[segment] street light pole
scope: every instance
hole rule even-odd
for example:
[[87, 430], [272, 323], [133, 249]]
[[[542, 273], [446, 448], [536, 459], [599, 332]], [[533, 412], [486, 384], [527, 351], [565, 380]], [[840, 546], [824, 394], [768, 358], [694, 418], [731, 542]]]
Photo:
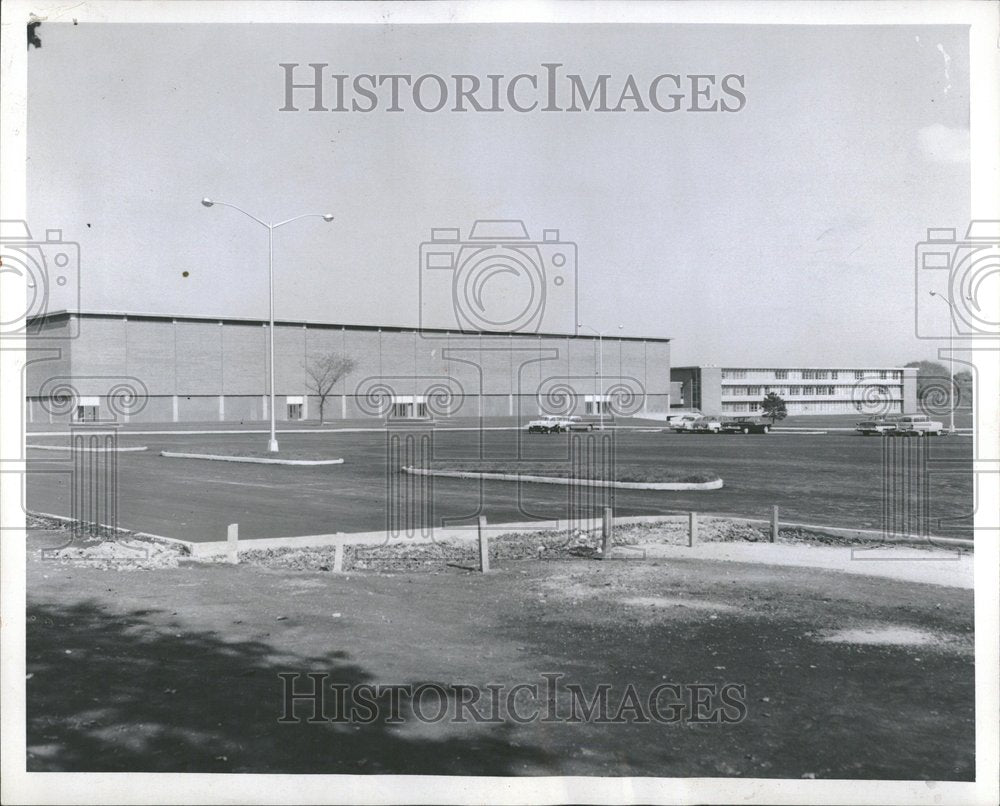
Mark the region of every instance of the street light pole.
[[954, 328], [954, 311], [953, 304], [950, 300], [934, 291], [929, 291], [930, 296], [940, 299], [949, 307], [949, 374], [950, 372], [948, 395], [949, 393], [949, 412], [950, 416], [949, 429], [949, 433], [954, 434], [955, 430], [954, 412], [955, 408], [955, 400], [954, 391], [955, 387], [954, 370], [954, 350], [953, 346]]
[[276, 223], [265, 222], [234, 204], [204, 198], [200, 201], [204, 207], [219, 205], [229, 207], [238, 211], [268, 229], [268, 301], [269, 343], [268, 349], [269, 359], [269, 415], [270, 427], [268, 449], [270, 453], [277, 453], [279, 448], [276, 436], [274, 350], [274, 294], [273, 271], [273, 231], [279, 227], [307, 217], [320, 217], [327, 222], [331, 222], [335, 217], [331, 214], [310, 213], [301, 215]]
[[[596, 330], [582, 323], [578, 323], [578, 327], [587, 329], [594, 333], [598, 336], [598, 347], [599, 351], [598, 364], [598, 389], [595, 393], [595, 402], [599, 409], [599, 430], [604, 431], [604, 406], [603, 395], [604, 383], [603, 360], [603, 339], [604, 333]], [[623, 325], [619, 324], [618, 327], [619, 331], [622, 329]]]

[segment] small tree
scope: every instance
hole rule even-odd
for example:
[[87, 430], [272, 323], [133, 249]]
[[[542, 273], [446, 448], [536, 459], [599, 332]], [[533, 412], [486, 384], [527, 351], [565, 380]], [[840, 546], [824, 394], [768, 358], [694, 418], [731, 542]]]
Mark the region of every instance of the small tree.
[[340, 379], [354, 370], [356, 366], [356, 362], [353, 358], [334, 352], [312, 357], [304, 366], [306, 374], [306, 388], [310, 393], [318, 398], [319, 408], [319, 421], [321, 426], [324, 422], [324, 410], [326, 402], [334, 387]]
[[777, 394], [772, 392], [767, 394], [764, 398], [761, 405], [763, 415], [771, 420], [772, 426], [776, 421], [784, 419], [787, 415], [787, 408], [785, 400]]

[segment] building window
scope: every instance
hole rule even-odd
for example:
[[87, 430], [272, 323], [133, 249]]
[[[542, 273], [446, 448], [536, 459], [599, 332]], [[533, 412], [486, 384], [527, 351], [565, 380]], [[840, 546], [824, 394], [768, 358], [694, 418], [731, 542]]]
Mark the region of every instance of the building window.
[[407, 396], [394, 398], [391, 411], [391, 417], [404, 419], [423, 418], [428, 418], [427, 407], [423, 397], [418, 396], [414, 397]]
[[749, 411], [751, 412], [755, 412], [759, 411], [760, 407], [760, 404], [756, 402], [751, 402], [749, 405]]
[[757, 395], [761, 394], [761, 386], [749, 386], [746, 394], [753, 395]]
[[788, 379], [788, 370], [775, 370], [775, 379]]
[[880, 380], [884, 380], [888, 378], [888, 372], [885, 370], [880, 370], [878, 376]]
[[723, 380], [731, 380], [746, 379], [746, 370], [728, 369], [730, 370], [722, 370], [721, 376]]
[[78, 422], [94, 422], [98, 420], [98, 413], [99, 407], [96, 405], [77, 405], [74, 419]]
[[287, 396], [286, 400], [287, 420], [301, 420], [303, 417], [303, 398], [300, 396]]
[[865, 375], [864, 371], [859, 370], [855, 370], [854, 375], [855, 380], [861, 380], [863, 379]]
[[830, 375], [831, 379], [836, 380], [837, 380], [839, 375], [838, 371], [831, 371]]
[[811, 386], [806, 386], [801, 388], [801, 394], [805, 396], [811, 396], [815, 394], [815, 388]]
[[607, 415], [611, 413], [611, 402], [609, 396], [605, 395], [587, 395], [585, 398], [585, 413], [589, 415]]
[[815, 372], [811, 370], [801, 370], [801, 378], [805, 380], [806, 379], [813, 379], [815, 376]]

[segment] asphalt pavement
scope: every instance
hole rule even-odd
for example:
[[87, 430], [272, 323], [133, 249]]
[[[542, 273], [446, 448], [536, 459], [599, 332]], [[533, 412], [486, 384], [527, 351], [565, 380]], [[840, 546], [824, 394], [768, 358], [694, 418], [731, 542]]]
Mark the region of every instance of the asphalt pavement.
[[[843, 432], [754, 435], [684, 435], [655, 430], [622, 430], [607, 434], [529, 435], [523, 431], [425, 430], [420, 428], [348, 432], [300, 432], [280, 435], [282, 450], [314, 452], [317, 458], [343, 457], [344, 465], [314, 467], [278, 466], [163, 458], [158, 452], [228, 453], [264, 449], [266, 438], [254, 433], [200, 434], [122, 432], [122, 446], [147, 445], [149, 451], [116, 454], [118, 526], [193, 541], [225, 540], [227, 524], [239, 522], [241, 539], [384, 530], [414, 536], [429, 525], [451, 526], [472, 522], [482, 514], [492, 523], [596, 516], [604, 506], [613, 505], [616, 515], [653, 515], [686, 512], [766, 518], [777, 504], [782, 520], [864, 529], [880, 529], [887, 524], [897, 531], [922, 531], [942, 537], [972, 537], [972, 440], [965, 436], [908, 440], [869, 438]], [[722, 490], [685, 492], [576, 490], [540, 484], [415, 477], [399, 474], [400, 465], [418, 463], [422, 458], [608, 462], [612, 452], [617, 464], [662, 465], [680, 471], [715, 471], [725, 482]], [[31, 511], [71, 515], [72, 464], [68, 453], [28, 450], [27, 504]], [[65, 434], [29, 438], [29, 444], [68, 444]]]

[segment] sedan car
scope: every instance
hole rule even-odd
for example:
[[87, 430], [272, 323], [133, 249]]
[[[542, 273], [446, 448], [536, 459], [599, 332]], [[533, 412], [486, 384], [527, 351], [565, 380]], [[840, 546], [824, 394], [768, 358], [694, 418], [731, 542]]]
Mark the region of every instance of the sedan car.
[[528, 433], [557, 433], [562, 430], [562, 424], [567, 418], [557, 415], [547, 415], [529, 422], [527, 427]]
[[770, 430], [770, 425], [767, 421], [760, 417], [750, 416], [733, 417], [727, 420], [722, 423], [721, 430], [726, 433], [740, 433], [744, 434], [757, 433], [767, 434]]
[[701, 419], [702, 415], [695, 413], [687, 413], [673, 416], [668, 421], [668, 426], [678, 433], [684, 433], [691, 430], [694, 423]]
[[895, 434], [896, 426], [894, 422], [884, 419], [872, 419], [856, 423], [855, 431], [864, 436], [888, 434], [890, 436]]
[[690, 431], [694, 433], [706, 433], [719, 434], [722, 428], [722, 422], [720, 417], [714, 416], [703, 416], [694, 422], [691, 427]]

